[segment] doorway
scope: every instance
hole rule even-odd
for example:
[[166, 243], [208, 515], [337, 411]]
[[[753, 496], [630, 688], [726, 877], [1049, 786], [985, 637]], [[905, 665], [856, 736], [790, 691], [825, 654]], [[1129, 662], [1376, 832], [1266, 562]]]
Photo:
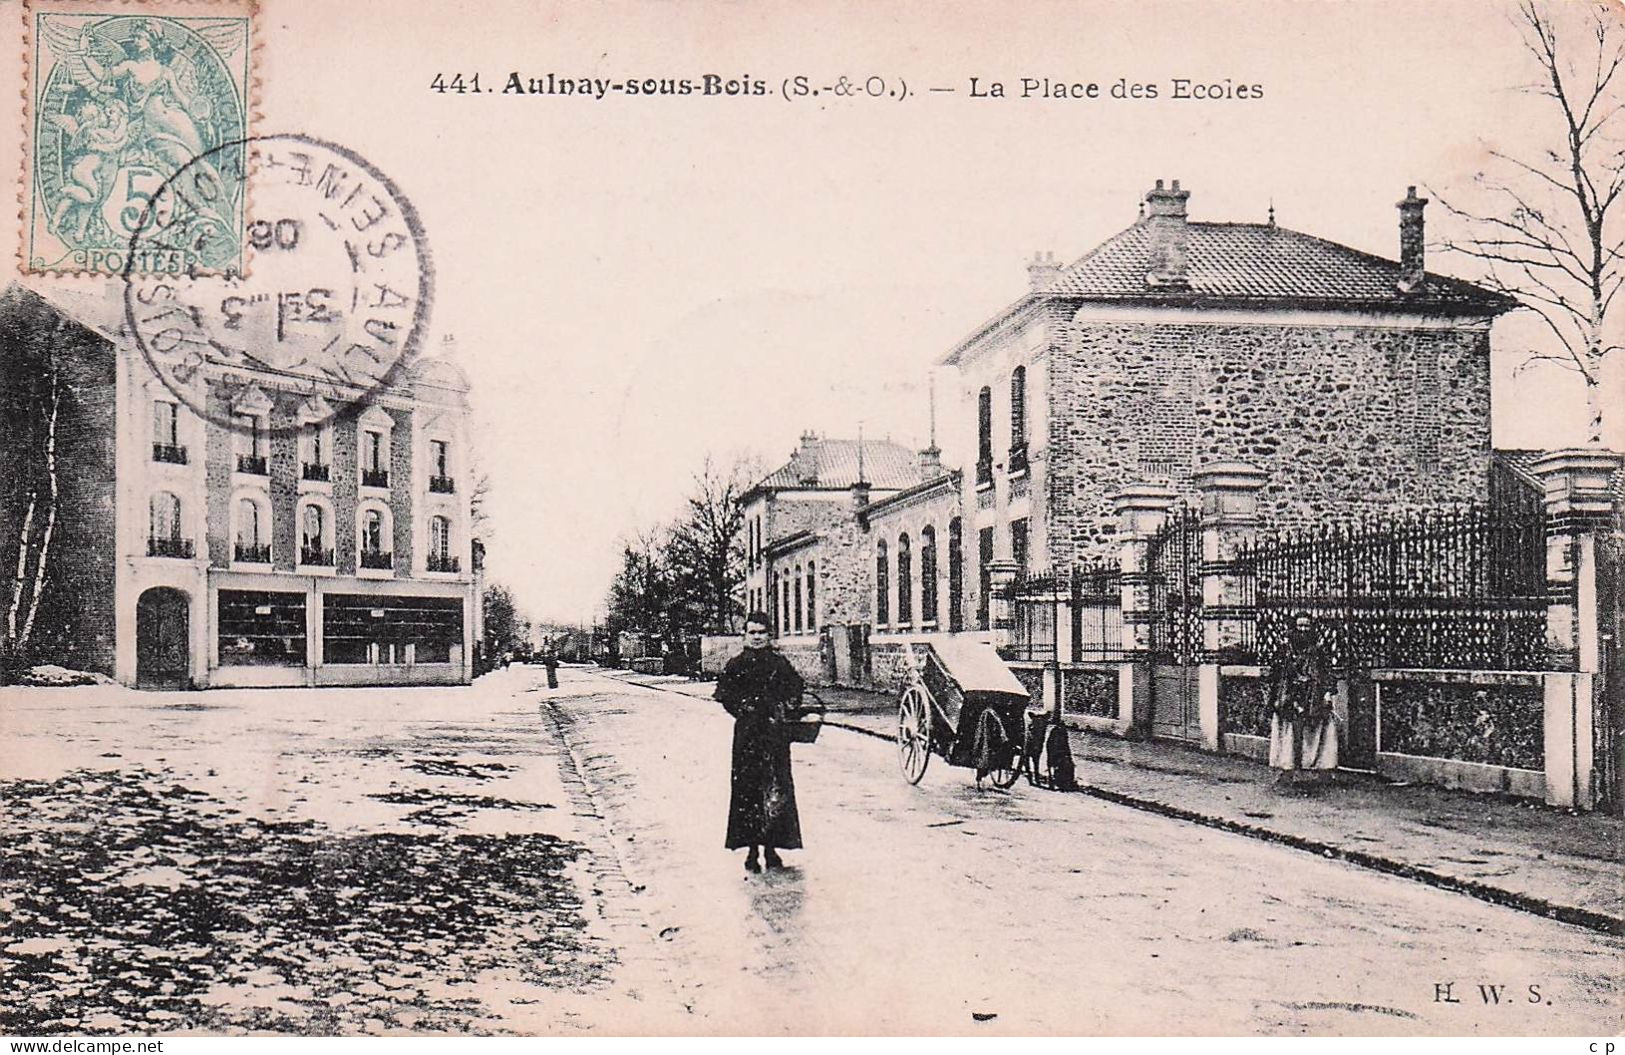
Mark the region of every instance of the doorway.
[[138, 601], [136, 617], [137, 687], [145, 689], [175, 689], [189, 687], [190, 681], [189, 599], [183, 591], [167, 587], [154, 587], [143, 592]]

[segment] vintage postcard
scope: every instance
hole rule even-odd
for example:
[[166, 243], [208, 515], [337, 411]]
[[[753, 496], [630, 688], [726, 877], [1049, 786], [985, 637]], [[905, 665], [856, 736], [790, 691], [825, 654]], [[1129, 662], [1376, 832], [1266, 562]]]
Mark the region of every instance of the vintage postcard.
[[38, 1043], [252, 1036], [1596, 1037], [1625, 1032], [1625, 350], [1625, 9], [1615, 0], [862, 2], [298, 0], [0, 0], [0, 159], [16, 201], [0, 234], [0, 1033]]

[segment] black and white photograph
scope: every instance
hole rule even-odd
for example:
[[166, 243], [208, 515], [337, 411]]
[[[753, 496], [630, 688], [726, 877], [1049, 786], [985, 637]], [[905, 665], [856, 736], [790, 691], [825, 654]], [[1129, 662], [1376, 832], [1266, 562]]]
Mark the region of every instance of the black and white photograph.
[[804, 0], [0, 0], [0, 160], [16, 202], [0, 231], [0, 1032], [9, 1052], [156, 1052], [188, 1038], [530, 1037], [1297, 1038], [1534, 1039], [1576, 1055], [1613, 1055], [1625, 1022], [1625, 7], [1617, 0], [1022, 0]]

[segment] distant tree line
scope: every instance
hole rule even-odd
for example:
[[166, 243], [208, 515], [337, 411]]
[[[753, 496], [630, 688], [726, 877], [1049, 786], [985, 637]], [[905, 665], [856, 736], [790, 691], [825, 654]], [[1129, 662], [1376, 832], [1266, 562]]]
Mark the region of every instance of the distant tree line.
[[724, 469], [707, 457], [679, 514], [673, 521], [637, 532], [623, 545], [622, 564], [607, 592], [605, 630], [612, 643], [624, 632], [643, 634], [676, 650], [700, 634], [736, 633], [744, 614], [740, 601], [745, 574], [744, 519], [739, 500], [758, 475], [754, 461], [742, 458]]

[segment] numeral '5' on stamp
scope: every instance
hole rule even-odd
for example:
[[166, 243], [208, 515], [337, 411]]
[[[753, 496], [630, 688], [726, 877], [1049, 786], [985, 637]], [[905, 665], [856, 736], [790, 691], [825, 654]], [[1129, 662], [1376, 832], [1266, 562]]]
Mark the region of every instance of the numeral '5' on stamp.
[[178, 0], [147, 3], [32, 0], [25, 9], [28, 32], [28, 114], [25, 121], [27, 171], [22, 214], [24, 269], [31, 272], [152, 273], [221, 273], [242, 270], [246, 189], [242, 173], [227, 166], [192, 165], [194, 179], [210, 183], [206, 207], [175, 210], [172, 221], [186, 229], [167, 232], [170, 249], [130, 261], [131, 237], [150, 210], [166, 221], [170, 215], [155, 198], [170, 177], [202, 155], [248, 136], [252, 2], [199, 4]]

